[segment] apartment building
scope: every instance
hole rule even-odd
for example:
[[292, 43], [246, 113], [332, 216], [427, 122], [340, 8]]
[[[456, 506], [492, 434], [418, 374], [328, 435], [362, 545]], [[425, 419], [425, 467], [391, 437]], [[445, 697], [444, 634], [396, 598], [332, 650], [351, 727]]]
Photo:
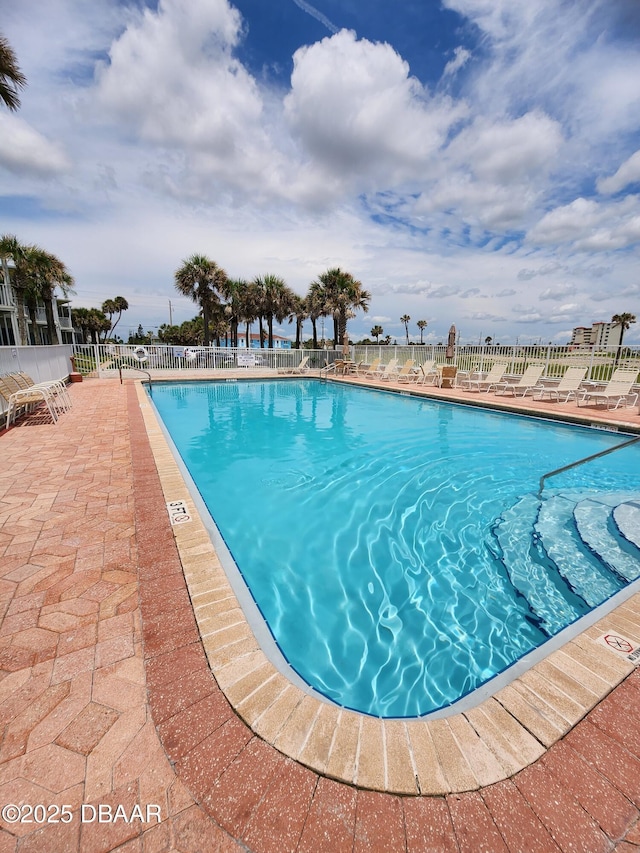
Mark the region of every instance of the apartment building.
[[606, 348], [620, 346], [623, 330], [621, 325], [608, 322], [599, 321], [594, 323], [589, 327], [577, 327], [573, 329], [572, 339], [569, 346]]
[[[39, 303], [36, 309], [35, 319], [36, 329], [32, 328], [29, 312], [25, 306], [24, 311], [27, 330], [30, 344], [35, 344], [35, 341], [56, 344], [73, 343], [74, 337], [71, 316], [71, 307], [70, 300], [64, 298], [54, 299], [53, 304], [54, 322], [56, 335], [56, 339], [52, 341], [48, 340], [48, 333], [44, 303]], [[3, 264], [0, 268], [0, 346], [14, 346], [20, 343], [16, 295], [11, 285], [11, 273], [14, 265], [10, 262]]]

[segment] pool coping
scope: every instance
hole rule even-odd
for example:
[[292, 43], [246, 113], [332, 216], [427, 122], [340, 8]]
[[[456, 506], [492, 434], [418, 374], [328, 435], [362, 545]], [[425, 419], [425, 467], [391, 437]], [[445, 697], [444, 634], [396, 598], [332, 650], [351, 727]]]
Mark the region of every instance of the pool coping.
[[616, 632], [640, 644], [640, 593], [635, 593], [611, 612], [477, 705], [442, 719], [382, 720], [325, 703], [291, 683], [266, 656], [249, 625], [162, 430], [141, 381], [135, 381], [138, 400], [166, 502], [184, 500], [192, 520], [187, 524], [176, 524], [172, 528], [204, 650], [214, 677], [235, 711], [258, 736], [290, 758], [323, 775], [357, 787], [403, 795], [438, 795], [470, 791], [506, 779], [536, 761], [635, 669], [633, 664], [598, 642], [604, 633]]

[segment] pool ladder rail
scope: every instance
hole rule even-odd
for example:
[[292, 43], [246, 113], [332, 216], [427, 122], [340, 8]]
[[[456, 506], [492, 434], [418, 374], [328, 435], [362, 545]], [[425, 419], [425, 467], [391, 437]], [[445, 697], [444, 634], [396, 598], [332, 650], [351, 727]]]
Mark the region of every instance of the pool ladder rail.
[[548, 472], [542, 475], [539, 482], [539, 487], [537, 495], [538, 499], [542, 499], [542, 494], [546, 480], [556, 475], [571, 469], [582, 465], [588, 462], [607, 455], [639, 442], [640, 442], [640, 435], [634, 438], [599, 452], [580, 459], [561, 467]]

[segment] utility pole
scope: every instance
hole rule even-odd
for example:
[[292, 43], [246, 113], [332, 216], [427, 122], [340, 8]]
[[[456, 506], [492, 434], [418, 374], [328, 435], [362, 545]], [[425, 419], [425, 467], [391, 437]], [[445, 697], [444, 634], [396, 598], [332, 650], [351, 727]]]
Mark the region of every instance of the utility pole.
[[169, 305], [169, 325], [171, 326], [173, 325], [172, 318], [172, 307], [171, 300], [168, 301]]

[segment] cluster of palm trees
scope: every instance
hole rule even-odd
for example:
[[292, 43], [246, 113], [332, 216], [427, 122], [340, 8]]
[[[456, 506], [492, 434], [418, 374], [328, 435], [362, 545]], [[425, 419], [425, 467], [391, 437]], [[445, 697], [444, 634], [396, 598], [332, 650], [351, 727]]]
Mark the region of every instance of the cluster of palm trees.
[[71, 312], [73, 326], [80, 331], [83, 343], [92, 342], [97, 343], [106, 341], [108, 337], [114, 338], [114, 331], [124, 311], [129, 308], [127, 300], [120, 295], [112, 299], [108, 299], [103, 302], [101, 309], [93, 308], [74, 308]]
[[[376, 339], [376, 343], [379, 343], [379, 339], [384, 335], [384, 329], [379, 325], [375, 325], [370, 331], [371, 336]], [[410, 315], [406, 314], [399, 319], [405, 327], [406, 342], [408, 347], [410, 342], [408, 325], [411, 319]], [[424, 330], [428, 324], [426, 320], [419, 320], [416, 324], [420, 331], [420, 344], [422, 345], [424, 342], [423, 338], [424, 334]], [[384, 343], [389, 344], [391, 343], [391, 336], [387, 335], [383, 340]]]
[[259, 338], [261, 345], [273, 346], [273, 323], [296, 322], [296, 347], [300, 347], [303, 321], [311, 319], [313, 331], [313, 347], [318, 348], [317, 321], [322, 317], [330, 317], [333, 321], [333, 339], [336, 346], [342, 343], [347, 332], [347, 321], [359, 310], [368, 311], [370, 294], [353, 275], [338, 268], [329, 269], [310, 285], [305, 297], [296, 294], [278, 275], [270, 274], [256, 277], [251, 281], [230, 278], [218, 264], [204, 255], [195, 254], [183, 262], [175, 274], [175, 286], [178, 291], [199, 305], [203, 321], [203, 345], [208, 346], [214, 338], [218, 343], [229, 335], [231, 346], [238, 346], [238, 329], [244, 323], [246, 347], [250, 347], [250, 327], [255, 322], [259, 322]]
[[[27, 245], [20, 243], [14, 235], [1, 235], [0, 240], [0, 260], [5, 281], [10, 281], [16, 295], [16, 302], [18, 329], [21, 345], [29, 345], [30, 339], [25, 309], [29, 316], [33, 344], [57, 343], [58, 339], [53, 308], [53, 303], [56, 287], [66, 296], [73, 291], [74, 280], [63, 262], [54, 255], [35, 245]], [[43, 332], [36, 323], [37, 311], [40, 303], [44, 304], [47, 330], [47, 341], [43, 337]], [[9, 271], [9, 261], [13, 262], [13, 270]]]

